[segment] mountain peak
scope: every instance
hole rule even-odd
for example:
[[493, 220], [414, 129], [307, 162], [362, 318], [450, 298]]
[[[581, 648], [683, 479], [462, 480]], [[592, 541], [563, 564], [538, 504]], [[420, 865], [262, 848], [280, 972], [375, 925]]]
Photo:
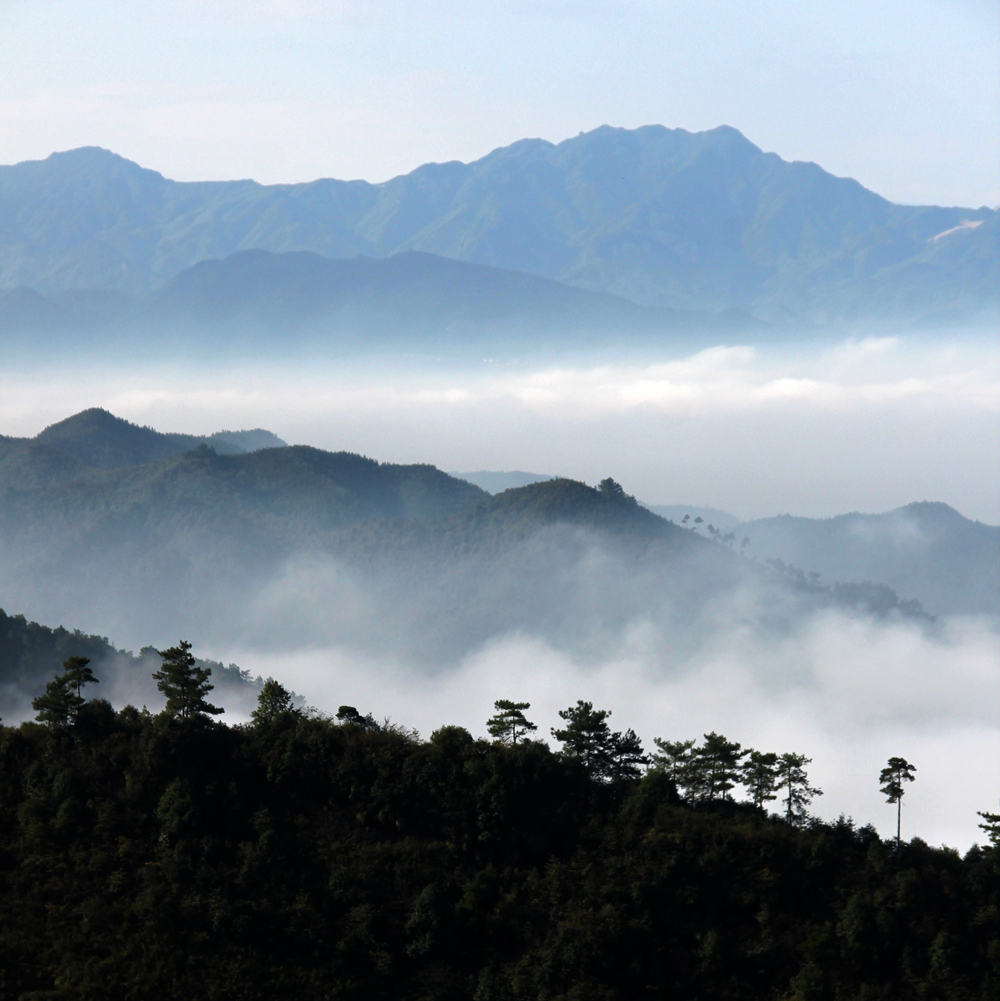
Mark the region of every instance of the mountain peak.
[[272, 433], [261, 428], [245, 431], [221, 431], [207, 437], [175, 433], [161, 433], [149, 427], [136, 425], [101, 408], [90, 408], [47, 427], [34, 440], [55, 449], [89, 466], [111, 468], [139, 465], [184, 453], [205, 444], [220, 454], [239, 454], [266, 448], [283, 447], [286, 443]]
[[[1000, 264], [989, 210], [894, 205], [854, 181], [836, 177], [814, 163], [790, 163], [760, 149], [730, 124], [697, 133], [650, 124], [634, 130], [604, 125], [556, 144], [537, 138], [511, 143], [470, 164], [427, 165], [379, 184], [328, 179], [302, 184], [261, 185], [248, 181], [178, 184], [99, 147], [86, 147], [0, 169], [0, 287], [27, 286], [47, 293], [83, 288], [149, 292], [204, 258], [224, 258], [239, 250], [310, 251], [327, 258], [388, 257], [405, 250], [423, 251], [472, 264], [523, 272], [650, 306], [716, 312], [738, 308], [766, 321], [847, 322], [902, 317], [904, 322], [974, 320], [985, 322], [1000, 312]], [[965, 225], [962, 240], [932, 238]]]

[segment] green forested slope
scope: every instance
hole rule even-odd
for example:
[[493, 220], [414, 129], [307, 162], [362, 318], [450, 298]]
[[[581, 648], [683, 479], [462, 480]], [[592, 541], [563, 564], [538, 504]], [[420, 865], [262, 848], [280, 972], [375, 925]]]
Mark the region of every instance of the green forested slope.
[[683, 802], [662, 771], [611, 783], [590, 776], [580, 759], [529, 741], [512, 746], [476, 740], [459, 727], [443, 727], [426, 742], [396, 729], [277, 712], [249, 727], [228, 728], [197, 718], [189, 724], [95, 701], [82, 708], [75, 725], [62, 729], [30, 724], [0, 730], [0, 983], [7, 997], [62, 999], [313, 999], [630, 1001], [634, 998], [751, 1001], [923, 1001], [992, 1001], [1000, 984], [1000, 858], [997, 847], [960, 854], [914, 841], [897, 846], [847, 822], [793, 826], [733, 802]]

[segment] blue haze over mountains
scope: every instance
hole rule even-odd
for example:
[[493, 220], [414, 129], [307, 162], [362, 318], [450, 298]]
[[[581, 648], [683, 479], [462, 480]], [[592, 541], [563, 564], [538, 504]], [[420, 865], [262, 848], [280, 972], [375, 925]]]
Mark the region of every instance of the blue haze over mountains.
[[[0, 169], [0, 285], [7, 328], [79, 315], [113, 320], [170, 314], [203, 320], [208, 284], [219, 283], [212, 309], [227, 309], [225, 286], [247, 289], [267, 270], [272, 293], [257, 317], [273, 323], [285, 307], [295, 314], [295, 275], [323, 267], [312, 258], [242, 256], [213, 271], [184, 272], [202, 262], [254, 250], [278, 255], [306, 251], [327, 258], [386, 258], [415, 250], [386, 272], [370, 261], [368, 293], [344, 303], [343, 291], [322, 293], [356, 316], [374, 310], [387, 325], [395, 322], [386, 298], [405, 311], [415, 302], [404, 273], [439, 274], [417, 303], [429, 317], [492, 323], [533, 316], [542, 324], [563, 313], [570, 324], [593, 312], [597, 326], [676, 327], [707, 311], [745, 329], [751, 317], [769, 324], [988, 324], [1000, 317], [1000, 240], [996, 211], [986, 208], [913, 207], [893, 204], [852, 180], [836, 178], [812, 163], [787, 163], [726, 126], [697, 134], [653, 126], [631, 130], [603, 127], [556, 145], [538, 139], [523, 140], [472, 163], [428, 164], [384, 183], [329, 180], [266, 187], [251, 181], [178, 183], [98, 148], [84, 148]], [[454, 262], [480, 266], [473, 276], [486, 290], [475, 305]], [[507, 309], [476, 314], [506, 288]]]

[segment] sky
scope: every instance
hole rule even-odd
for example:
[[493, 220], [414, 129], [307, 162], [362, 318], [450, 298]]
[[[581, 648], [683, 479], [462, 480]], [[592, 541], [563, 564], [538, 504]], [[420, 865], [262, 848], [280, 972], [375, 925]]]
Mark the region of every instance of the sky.
[[266, 183], [303, 181], [322, 176], [380, 181], [432, 160], [470, 160], [526, 136], [558, 141], [603, 124], [631, 127], [654, 123], [697, 130], [728, 124], [786, 159], [813, 160], [898, 202], [1000, 206], [1000, 5], [994, 0], [849, 0], [805, 4], [798, 0], [683, 0], [679, 2], [530, 0], [426, 0], [422, 4], [361, 0], [101, 0], [0, 0], [0, 163], [12, 163], [83, 145], [101, 145], [179, 180], [253, 178]]

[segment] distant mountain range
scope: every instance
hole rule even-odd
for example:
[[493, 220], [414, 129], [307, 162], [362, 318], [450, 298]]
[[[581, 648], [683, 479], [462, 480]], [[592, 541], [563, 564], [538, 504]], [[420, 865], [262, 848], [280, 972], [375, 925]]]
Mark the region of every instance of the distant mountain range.
[[[892, 204], [852, 180], [833, 177], [815, 164], [783, 161], [727, 126], [700, 133], [651, 126], [633, 130], [604, 127], [557, 144], [532, 138], [498, 150], [473, 163], [428, 164], [382, 184], [331, 180], [267, 187], [251, 181], [178, 183], [96, 147], [85, 148], [0, 168], [0, 287], [74, 296], [44, 308], [106, 308], [99, 292], [150, 293], [198, 263], [252, 249], [284, 254], [306, 250], [330, 259], [383, 258], [414, 250], [481, 266], [532, 275], [659, 309], [706, 311], [742, 310], [765, 321], [816, 324], [993, 322], [1000, 314], [1000, 229], [996, 211], [986, 208], [915, 207]], [[8, 297], [2, 309], [17, 308]]]
[[827, 519], [808, 519], [788, 515], [742, 523], [737, 532], [750, 538], [749, 552], [764, 558], [777, 558], [809, 572], [819, 573], [824, 581], [876, 581], [919, 599], [925, 607], [937, 614], [962, 613], [988, 613], [1000, 617], [1000, 528], [969, 520], [944, 503], [917, 502], [881, 515], [847, 514]]

